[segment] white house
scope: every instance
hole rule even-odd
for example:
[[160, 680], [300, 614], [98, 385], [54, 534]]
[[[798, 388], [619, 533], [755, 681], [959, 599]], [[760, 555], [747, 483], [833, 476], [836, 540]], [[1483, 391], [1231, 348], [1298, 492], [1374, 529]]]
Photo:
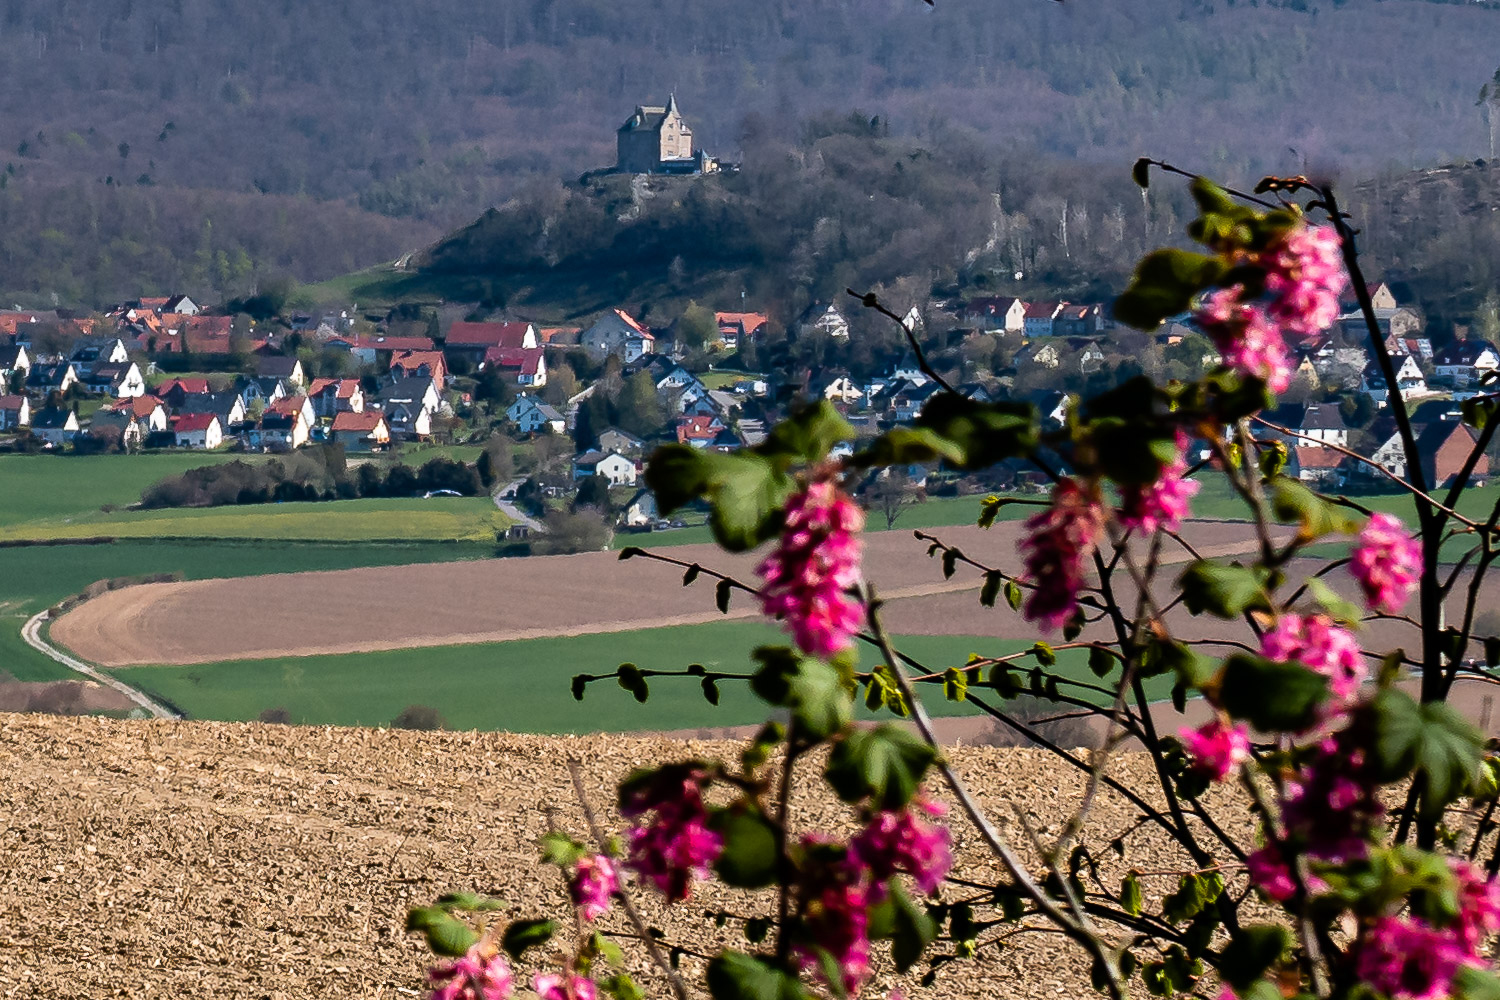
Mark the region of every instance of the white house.
[[[1392, 362], [1397, 366], [1397, 382], [1399, 395], [1403, 401], [1428, 394], [1429, 390], [1425, 377], [1412, 355], [1399, 355], [1392, 358]], [[1385, 379], [1378, 365], [1372, 360], [1366, 367], [1362, 375], [1360, 391], [1382, 406], [1387, 402], [1389, 394]]]
[[815, 304], [804, 313], [800, 327], [804, 334], [820, 333], [838, 339], [848, 339], [850, 332], [848, 320], [830, 303], [825, 307], [820, 304]]
[[575, 457], [573, 461], [573, 475], [575, 480], [581, 480], [596, 475], [605, 477], [612, 486], [634, 486], [637, 481], [637, 467], [635, 461], [615, 452], [607, 453], [591, 450]]
[[82, 365], [107, 364], [120, 364], [128, 361], [128, 351], [123, 341], [117, 337], [106, 336], [102, 337], [83, 337], [74, 342], [69, 358], [72, 362]]
[[1023, 330], [1027, 337], [1049, 336], [1053, 334], [1055, 321], [1064, 308], [1065, 303], [1054, 301], [1031, 303], [1025, 308]]
[[1317, 442], [1319, 446], [1328, 445], [1346, 447], [1348, 443], [1348, 429], [1344, 422], [1338, 405], [1330, 403], [1309, 403], [1305, 407], [1298, 430], [1303, 436], [1297, 443], [1306, 444], [1309, 439]]
[[0, 384], [0, 389], [9, 384], [9, 380], [15, 372], [29, 373], [31, 366], [31, 361], [26, 349], [23, 345], [0, 346]]
[[964, 307], [963, 318], [985, 332], [1023, 332], [1026, 312], [1026, 303], [1016, 297], [1000, 296], [972, 300]]
[[1493, 373], [1500, 368], [1500, 353], [1489, 341], [1464, 339], [1451, 342], [1435, 352], [1434, 357], [1435, 377], [1456, 388], [1466, 388], [1481, 382], [1486, 373]]
[[540, 399], [523, 393], [506, 409], [506, 416], [524, 433], [533, 433], [544, 430], [559, 434], [566, 433], [566, 418], [553, 407]]
[[127, 361], [123, 363], [102, 361], [85, 368], [80, 380], [88, 391], [109, 395], [119, 398], [140, 396], [146, 393], [146, 384], [138, 366], [133, 362]]
[[647, 489], [641, 489], [626, 503], [620, 519], [627, 527], [644, 527], [652, 524], [660, 518], [654, 493]]
[[178, 416], [173, 426], [177, 446], [187, 448], [210, 449], [218, 447], [223, 441], [223, 428], [217, 415], [210, 413], [195, 413]]
[[819, 395], [826, 400], [847, 405], [856, 405], [862, 402], [865, 397], [864, 392], [846, 373], [830, 377], [820, 390]]
[[0, 430], [13, 430], [31, 424], [31, 411], [28, 397], [24, 395], [0, 395]]
[[56, 408], [44, 408], [33, 412], [31, 416], [31, 430], [34, 435], [50, 445], [60, 446], [71, 440], [79, 431], [79, 424], [76, 414], [72, 409]]
[[580, 343], [595, 359], [614, 354], [627, 364], [655, 351], [655, 339], [653, 334], [639, 322], [620, 309], [612, 309], [596, 320], [594, 324], [580, 334]]

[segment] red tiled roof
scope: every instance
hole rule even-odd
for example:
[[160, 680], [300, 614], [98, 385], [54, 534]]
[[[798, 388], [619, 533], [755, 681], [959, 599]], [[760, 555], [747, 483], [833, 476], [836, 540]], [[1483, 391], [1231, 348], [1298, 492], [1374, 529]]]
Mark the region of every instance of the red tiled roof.
[[358, 386], [358, 380], [343, 378], [325, 378], [314, 379], [308, 389], [308, 396], [317, 396], [326, 392], [331, 386], [334, 390], [335, 399], [351, 399]]
[[162, 402], [157, 396], [148, 393], [140, 396], [132, 397], [126, 397], [116, 400], [110, 408], [116, 412], [127, 412], [138, 418], [149, 417]]
[[542, 348], [523, 349], [491, 348], [485, 352], [485, 363], [500, 368], [517, 371], [524, 375], [536, 375], [540, 369], [544, 352]]
[[460, 321], [454, 323], [448, 332], [446, 343], [451, 346], [521, 348], [527, 331], [532, 325], [524, 322], [474, 322]]
[[1052, 318], [1064, 304], [1056, 301], [1049, 302], [1033, 302], [1026, 306], [1025, 318]]
[[215, 414], [207, 413], [180, 414], [172, 420], [173, 430], [178, 433], [187, 432], [206, 431], [213, 424], [218, 422], [218, 418]]
[[11, 410], [19, 410], [27, 401], [27, 397], [20, 395], [0, 395], [0, 410], [10, 411]]
[[719, 432], [712, 426], [716, 418], [704, 415], [696, 415], [685, 419], [677, 425], [677, 434], [679, 443], [685, 443], [690, 440], [712, 440]]
[[293, 415], [303, 412], [308, 397], [301, 395], [283, 397], [269, 404], [266, 408], [266, 412], [288, 415]]
[[643, 336], [649, 339], [654, 339], [654, 335], [640, 323], [623, 310], [616, 308], [613, 311], [620, 319], [633, 329]]
[[158, 387], [158, 395], [163, 395], [171, 391], [175, 388], [180, 388], [185, 394], [205, 394], [211, 391], [207, 379], [198, 377], [179, 377], [168, 381]]
[[348, 344], [353, 349], [388, 351], [432, 351], [436, 349], [431, 338], [412, 336], [351, 335], [332, 338], [331, 342], [340, 342]]
[[337, 432], [346, 431], [350, 432], [369, 433], [375, 431], [383, 422], [383, 416], [378, 412], [371, 411], [363, 413], [341, 412], [335, 416], [332, 425], [332, 431]]
[[751, 312], [715, 312], [716, 323], [722, 328], [728, 326], [737, 326], [746, 336], [751, 335], [757, 330], [769, 322], [769, 318], [763, 314]]
[[1298, 465], [1304, 469], [1315, 469], [1320, 470], [1337, 468], [1344, 460], [1346, 456], [1334, 449], [1310, 446], [1303, 447], [1299, 446], [1295, 449]]

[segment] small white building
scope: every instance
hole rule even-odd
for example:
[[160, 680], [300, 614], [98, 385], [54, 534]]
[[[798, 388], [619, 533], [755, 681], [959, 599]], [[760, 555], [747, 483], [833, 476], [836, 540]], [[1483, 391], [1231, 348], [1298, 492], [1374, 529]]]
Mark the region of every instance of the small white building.
[[195, 413], [178, 416], [173, 428], [177, 447], [200, 449], [212, 449], [220, 446], [223, 442], [223, 428], [217, 415], [210, 413]]
[[629, 364], [650, 353], [655, 352], [655, 338], [651, 331], [621, 309], [611, 309], [580, 335], [580, 343], [595, 359], [610, 355], [618, 356], [622, 362]]
[[575, 480], [583, 480], [595, 475], [602, 476], [613, 486], [636, 486], [638, 473], [636, 461], [616, 452], [605, 453], [594, 450], [576, 456], [573, 463], [573, 475]]
[[566, 433], [566, 418], [548, 403], [527, 394], [522, 394], [506, 409], [506, 417], [524, 433], [534, 433], [543, 431], [559, 434]]
[[78, 432], [80, 427], [76, 414], [72, 409], [53, 408], [45, 408], [34, 411], [31, 415], [31, 432], [49, 445], [60, 446], [70, 441]]

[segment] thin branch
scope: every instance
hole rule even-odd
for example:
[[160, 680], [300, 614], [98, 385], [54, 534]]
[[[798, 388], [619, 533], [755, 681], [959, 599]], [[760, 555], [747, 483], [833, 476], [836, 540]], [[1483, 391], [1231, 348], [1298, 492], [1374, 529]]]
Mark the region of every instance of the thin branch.
[[878, 297], [872, 292], [860, 294], [851, 288], [846, 288], [846, 292], [851, 296], [860, 300], [865, 307], [873, 309], [892, 320], [901, 328], [906, 339], [915, 356], [919, 369], [924, 375], [950, 394], [956, 394], [956, 390], [930, 366], [923, 350], [915, 335], [915, 331], [907, 328], [903, 318], [898, 316], [880, 303]]

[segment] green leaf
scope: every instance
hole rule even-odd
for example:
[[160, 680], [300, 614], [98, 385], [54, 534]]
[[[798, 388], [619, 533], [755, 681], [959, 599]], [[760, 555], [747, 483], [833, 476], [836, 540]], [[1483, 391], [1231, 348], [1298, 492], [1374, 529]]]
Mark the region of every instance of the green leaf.
[[944, 550], [942, 557], [942, 568], [945, 579], [951, 578], [955, 572], [958, 559], [963, 555], [957, 548], [949, 548]]
[[716, 680], [710, 677], [703, 677], [701, 681], [702, 692], [707, 702], [711, 705], [718, 706], [720, 702], [720, 692]]
[[701, 571], [701, 565], [694, 563], [688, 567], [684, 573], [682, 582], [684, 587], [691, 585], [697, 578]]
[[1261, 575], [1253, 569], [1237, 565], [1224, 565], [1205, 560], [1200, 560], [1190, 564], [1179, 577], [1178, 586], [1182, 592], [1185, 605], [1193, 615], [1208, 613], [1226, 619], [1235, 619], [1250, 609], [1270, 610]]
[[1356, 624], [1362, 619], [1362, 613], [1356, 605], [1340, 596], [1320, 578], [1312, 577], [1305, 582], [1310, 597], [1334, 620], [1347, 624]]
[[1299, 481], [1280, 475], [1271, 484], [1271, 509], [1280, 522], [1301, 524], [1300, 536], [1308, 540], [1334, 533], [1353, 533], [1359, 530], [1359, 523], [1319, 496]]
[[1224, 271], [1224, 265], [1214, 257], [1176, 249], [1160, 249], [1147, 255], [1138, 265], [1131, 284], [1116, 301], [1113, 310], [1114, 317], [1127, 325], [1146, 331], [1154, 330], [1165, 319], [1188, 310], [1196, 296], [1217, 281]]
[[1484, 639], [1484, 643], [1485, 659], [1487, 667], [1493, 668], [1500, 665], [1500, 637], [1491, 636]]
[[458, 957], [464, 955], [480, 937], [468, 925], [439, 906], [412, 908], [408, 913], [406, 927], [407, 932], [420, 932], [425, 936], [429, 948], [434, 954], [449, 957]]
[[504, 908], [507, 904], [501, 899], [481, 895], [471, 892], [458, 892], [443, 895], [436, 900], [434, 905], [445, 909], [452, 910], [456, 909], [470, 912], [488, 912]]
[[833, 747], [825, 771], [825, 778], [843, 801], [857, 803], [871, 796], [875, 808], [895, 810], [904, 807], [916, 792], [928, 768], [936, 759], [936, 750], [904, 728], [889, 722], [872, 728], [854, 730]]
[[571, 683], [571, 692], [574, 699], [581, 702], [584, 698], [585, 691], [591, 677], [585, 674], [580, 674], [573, 677]]
[[749, 942], [758, 944], [764, 941], [768, 936], [773, 922], [766, 918], [753, 918], [745, 922], [744, 935]]
[[554, 830], [542, 835], [538, 841], [544, 862], [550, 864], [565, 868], [575, 865], [587, 852], [585, 845], [577, 841], [563, 832]]
[[645, 994], [629, 975], [625, 973], [618, 973], [600, 981], [598, 985], [607, 994], [617, 1000], [645, 1000]]
[[1241, 927], [1220, 952], [1219, 973], [1238, 993], [1248, 989], [1252, 983], [1263, 978], [1272, 965], [1279, 961], [1291, 944], [1290, 934], [1282, 926], [1267, 924], [1252, 924]]
[[1493, 395], [1474, 396], [1460, 403], [1464, 422], [1479, 430], [1483, 430], [1495, 417], [1500, 408], [1500, 402]]
[[509, 925], [502, 936], [501, 945], [505, 952], [514, 960], [519, 959], [522, 953], [529, 948], [542, 945], [549, 941], [556, 932], [558, 926], [555, 921], [542, 919], [515, 921]]
[[1455, 989], [1452, 995], [1461, 1000], [1500, 1000], [1500, 977], [1493, 971], [1463, 965], [1454, 976]]
[[1036, 641], [1029, 651], [1036, 659], [1041, 666], [1048, 667], [1055, 666], [1057, 661], [1056, 653], [1050, 645], [1043, 641]]
[[998, 570], [989, 570], [985, 574], [979, 600], [982, 606], [993, 608], [999, 591], [1004, 581], [1003, 575]]
[[1037, 445], [1036, 412], [1032, 405], [1012, 402], [979, 403], [957, 394], [943, 393], [931, 397], [916, 420], [917, 428], [929, 430], [957, 447], [964, 458], [951, 462], [955, 467], [972, 470], [987, 468], [1004, 460], [1030, 453]]
[[832, 404], [826, 400], [821, 400], [794, 413], [773, 428], [764, 442], [755, 448], [756, 453], [767, 457], [796, 459], [808, 464], [815, 464], [823, 460], [834, 445], [842, 441], [852, 440], [856, 436], [854, 430]]
[[731, 580], [720, 580], [716, 586], [715, 599], [717, 609], [723, 614], [728, 613], [733, 585]]
[[783, 969], [773, 967], [764, 960], [739, 952], [729, 950], [721, 953], [710, 962], [705, 976], [712, 1000], [806, 1000], [808, 994], [796, 976]]
[[646, 551], [642, 548], [634, 546], [627, 546], [620, 550], [618, 558], [621, 562], [641, 555], [645, 555]]
[[1316, 722], [1318, 708], [1328, 695], [1328, 679], [1300, 664], [1292, 662], [1276, 662], [1247, 654], [1237, 654], [1227, 660], [1224, 667], [1220, 691], [1221, 706], [1234, 718], [1248, 721], [1252, 727], [1262, 732], [1301, 732]]
[[967, 674], [955, 667], [949, 667], [944, 674], [944, 693], [947, 700], [957, 702], [965, 701], [967, 697]]
[[1003, 663], [995, 665], [990, 674], [988, 683], [1001, 697], [1008, 700], [1016, 697], [1023, 692], [1023, 685], [1016, 671], [1008, 664]]
[[750, 680], [751, 690], [771, 705], [790, 709], [794, 720], [806, 735], [814, 739], [823, 739], [842, 729], [852, 718], [851, 697], [838, 670], [822, 661], [800, 656], [788, 647], [759, 647], [752, 655], [762, 666]]
[[917, 464], [931, 464], [941, 459], [956, 464], [963, 464], [966, 455], [960, 445], [946, 439], [930, 428], [914, 427], [897, 427], [875, 439], [868, 448], [854, 454], [850, 460], [852, 465], [862, 468]]
[[1005, 593], [1007, 603], [1013, 611], [1019, 611], [1023, 602], [1023, 591], [1019, 584], [1013, 580], [1006, 582]]
[[926, 948], [937, 936], [937, 926], [929, 914], [909, 897], [900, 882], [893, 879], [888, 884], [894, 907], [894, 932], [892, 936], [892, 955], [898, 972], [904, 973], [919, 961]]
[[776, 879], [779, 855], [775, 828], [757, 809], [730, 809], [715, 812], [709, 825], [723, 837], [723, 849], [713, 868], [724, 883], [733, 887], [755, 889], [771, 885]]
[[783, 515], [783, 504], [794, 488], [793, 481], [764, 458], [744, 451], [730, 454], [712, 453], [704, 457], [709, 462], [710, 476], [707, 495], [711, 503], [710, 526], [718, 543], [730, 552], [746, 551], [778, 533]]
[[[646, 483], [656, 497], [659, 513], [665, 515], [703, 496], [709, 485], [709, 468], [704, 459], [704, 452], [687, 445], [674, 444], [660, 447], [650, 456], [645, 472]], [[621, 558], [630, 558], [626, 554], [643, 554], [643, 550], [633, 548], [622, 551]]]
[[1109, 649], [1101, 645], [1095, 645], [1090, 647], [1088, 662], [1089, 669], [1096, 677], [1104, 678], [1113, 670], [1118, 661], [1117, 657], [1112, 654]]
[[1132, 873], [1123, 880], [1121, 888], [1121, 905], [1125, 912], [1132, 916], [1140, 916], [1143, 911], [1143, 895], [1139, 879]]
[[1395, 781], [1415, 770], [1426, 778], [1422, 802], [1424, 815], [1437, 815], [1444, 806], [1464, 793], [1481, 764], [1484, 746], [1483, 736], [1445, 702], [1419, 704], [1399, 689], [1386, 689], [1375, 696], [1368, 708], [1374, 731], [1375, 758], [1381, 781]]

